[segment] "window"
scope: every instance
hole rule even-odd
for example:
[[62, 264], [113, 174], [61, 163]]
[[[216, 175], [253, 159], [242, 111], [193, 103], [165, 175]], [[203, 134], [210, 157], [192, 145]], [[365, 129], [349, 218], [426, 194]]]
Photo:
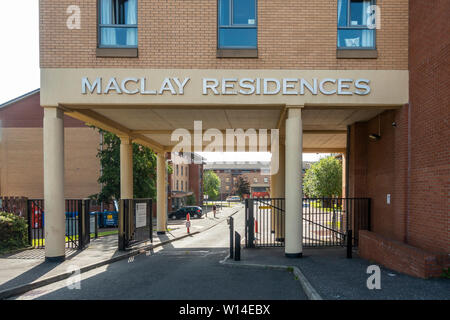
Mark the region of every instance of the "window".
[[268, 178], [266, 176], [264, 179], [264, 183], [268, 183]]
[[257, 32], [256, 9], [256, 0], [219, 0], [218, 5], [218, 21], [218, 48], [241, 49], [257, 49]]
[[185, 185], [185, 190], [188, 191], [188, 184], [186, 180]]
[[177, 179], [176, 181], [176, 191], [180, 190], [179, 189], [179, 183]]
[[340, 49], [375, 49], [375, 29], [369, 28], [368, 24], [370, 24], [373, 19], [370, 7], [375, 4], [375, 0], [338, 0], [338, 28], [337, 47]]
[[183, 166], [181, 166], [181, 176], [183, 176]]
[[180, 166], [176, 165], [176, 176], [178, 176], [179, 172], [179, 167]]
[[99, 21], [99, 47], [116, 47], [133, 48], [137, 47], [137, 0], [100, 0]]

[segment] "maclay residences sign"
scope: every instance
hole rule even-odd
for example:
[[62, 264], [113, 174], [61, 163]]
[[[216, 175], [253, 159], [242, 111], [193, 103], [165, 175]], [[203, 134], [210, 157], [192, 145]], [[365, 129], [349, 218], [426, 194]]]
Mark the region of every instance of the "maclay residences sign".
[[41, 69], [41, 106], [56, 106], [63, 105], [74, 108], [78, 105], [92, 107], [100, 104], [103, 108], [112, 105], [124, 107], [143, 106], [185, 105], [190, 106], [200, 105], [207, 106], [243, 105], [256, 106], [304, 105], [331, 106], [399, 106], [408, 102], [408, 70], [252, 70], [184, 69], [93, 69]]
[[[303, 95], [308, 91], [313, 95], [323, 94], [324, 95], [368, 95], [371, 91], [369, 79], [331, 78], [320, 79], [316, 78], [311, 79], [297, 78], [284, 78], [280, 79], [272, 78], [202, 78], [202, 94], [207, 95], [211, 93], [215, 95]], [[138, 94], [143, 95], [164, 95], [165, 93], [173, 95], [183, 95], [186, 89], [188, 89], [191, 78], [165, 77], [160, 84], [145, 77], [138, 78], [136, 77], [127, 77], [122, 79], [115, 77], [107, 79], [100, 77], [93, 79], [89, 79], [89, 77], [82, 77], [81, 82], [81, 94], [103, 94], [107, 95], [111, 92], [130, 95]]]

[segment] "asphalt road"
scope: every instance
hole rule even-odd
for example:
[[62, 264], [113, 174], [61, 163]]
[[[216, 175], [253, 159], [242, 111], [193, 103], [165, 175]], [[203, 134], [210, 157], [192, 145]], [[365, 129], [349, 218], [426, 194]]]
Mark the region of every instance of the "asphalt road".
[[[70, 279], [58, 282], [29, 292], [14, 299], [69, 300], [103, 300], [107, 299], [132, 300], [144, 299], [185, 300], [300, 300], [307, 299], [294, 275], [284, 271], [235, 268], [219, 264], [222, 260], [228, 256], [229, 236], [229, 227], [225, 221], [207, 231], [172, 243], [148, 253], [137, 256], [131, 261], [124, 260], [81, 274], [81, 281], [75, 282]], [[243, 235], [244, 225], [244, 211], [240, 210], [234, 217], [236, 230]], [[72, 289], [67, 286], [71, 284]]]

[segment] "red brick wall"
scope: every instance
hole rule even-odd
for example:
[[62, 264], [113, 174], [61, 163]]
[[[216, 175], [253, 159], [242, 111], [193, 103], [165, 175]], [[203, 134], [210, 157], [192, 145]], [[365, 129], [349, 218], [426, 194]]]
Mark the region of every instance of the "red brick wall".
[[189, 191], [195, 192], [194, 193], [196, 200], [196, 204], [201, 206], [203, 203], [203, 165], [201, 164], [197, 164], [191, 163], [193, 164], [189, 164]]
[[[40, 93], [38, 92], [11, 104], [0, 109], [0, 115], [1, 127], [6, 128], [43, 128], [43, 118], [44, 110], [40, 106]], [[66, 128], [71, 127], [85, 127], [84, 123], [68, 116], [64, 116], [64, 125]]]
[[397, 270], [409, 275], [422, 278], [437, 277], [441, 275], [443, 266], [449, 266], [449, 260], [447, 256], [443, 254], [434, 254], [406, 244], [402, 242], [393, 240], [372, 232], [366, 231], [360, 231], [359, 235], [360, 241], [359, 248], [360, 256], [365, 259], [372, 260], [382, 264], [390, 269]]
[[[381, 114], [381, 140], [374, 142], [367, 139], [369, 133], [378, 131], [378, 116], [365, 123], [352, 125], [350, 151], [350, 196], [367, 196], [372, 198], [372, 221], [373, 231], [381, 235], [433, 252], [450, 253], [450, 129], [449, 125], [450, 97], [450, 39], [448, 35], [450, 24], [448, 17], [450, 10], [450, 1], [410, 1], [410, 103], [397, 111], [387, 111]], [[386, 205], [386, 196], [391, 193], [391, 205]], [[365, 160], [367, 164], [366, 174], [362, 168]], [[396, 127], [392, 127], [392, 122], [396, 122]]]
[[410, 83], [410, 178], [408, 228], [408, 242], [412, 245], [433, 250], [438, 250], [450, 253], [450, 137], [450, 36], [450, 20], [448, 14], [450, 10], [450, 0], [441, 0], [425, 1], [415, 0], [410, 2], [410, 51], [409, 55]]

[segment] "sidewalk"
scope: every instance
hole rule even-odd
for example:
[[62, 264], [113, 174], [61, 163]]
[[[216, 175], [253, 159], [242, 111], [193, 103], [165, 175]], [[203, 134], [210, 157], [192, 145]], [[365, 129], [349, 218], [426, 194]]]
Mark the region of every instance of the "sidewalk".
[[441, 278], [425, 279], [415, 278], [381, 267], [381, 290], [369, 290], [366, 285], [367, 280], [372, 273], [366, 274], [368, 265], [376, 264], [360, 258], [354, 251], [352, 259], [346, 259], [346, 248], [304, 248], [303, 257], [297, 259], [285, 258], [284, 253], [284, 248], [258, 248], [254, 249], [241, 249], [241, 261], [237, 262], [228, 260], [227, 264], [239, 265], [252, 264], [271, 266], [283, 265], [297, 267], [323, 300], [402, 300], [406, 299], [423, 300], [450, 300], [450, 280]]
[[[149, 242], [141, 245], [139, 247], [129, 251], [118, 251], [118, 236], [114, 235], [102, 237], [91, 241], [90, 245], [85, 249], [80, 251], [68, 249], [66, 251], [66, 260], [62, 263], [55, 263], [45, 262], [45, 254], [44, 249], [35, 249], [25, 250], [18, 253], [0, 256], [0, 299], [4, 298], [4, 291], [19, 287], [26, 286], [34, 288], [39, 286], [33, 286], [47, 281], [52, 282], [61, 280], [68, 277], [67, 273], [72, 271], [73, 266], [80, 268], [82, 273], [105, 264], [128, 258], [138, 254], [144, 250], [148, 250], [188, 236], [184, 221], [172, 221], [168, 220], [168, 227], [169, 231], [164, 235], [158, 235], [154, 231], [153, 240], [153, 245]], [[216, 218], [213, 218], [213, 213], [209, 212], [207, 217], [200, 219], [191, 219], [191, 225], [190, 236], [211, 228], [227, 219], [231, 215], [235, 214], [242, 206], [235, 206], [237, 207], [225, 208], [216, 214]], [[50, 279], [59, 275], [60, 279]]]

